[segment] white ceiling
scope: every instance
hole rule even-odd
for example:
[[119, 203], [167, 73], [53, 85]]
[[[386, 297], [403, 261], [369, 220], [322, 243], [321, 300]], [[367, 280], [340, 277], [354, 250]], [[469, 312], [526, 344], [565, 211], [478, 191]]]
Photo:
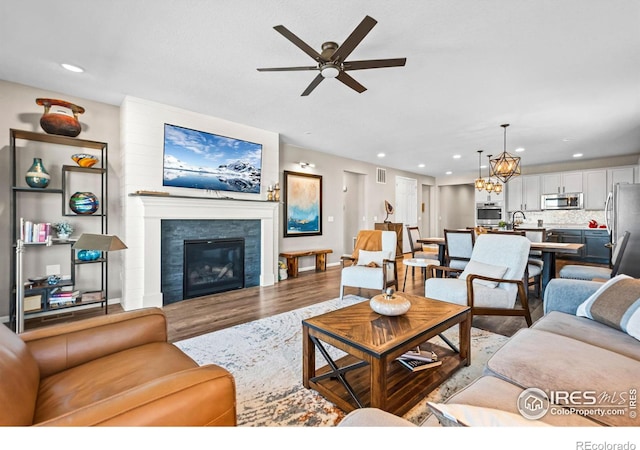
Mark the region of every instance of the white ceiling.
[[[576, 151], [589, 158], [640, 153], [640, 0], [367, 0], [363, 1], [237, 0], [231, 1], [205, 0], [3, 0], [0, 4], [0, 79], [116, 105], [128, 94], [280, 133], [282, 142], [440, 178], [449, 169], [456, 174], [478, 171], [478, 149], [497, 155], [503, 149], [503, 123], [511, 123], [507, 131], [507, 151], [523, 146], [522, 166], [571, 160]], [[283, 25], [318, 51], [324, 41], [342, 42], [367, 14], [379, 22], [346, 60], [407, 57], [406, 67], [348, 72], [368, 89], [360, 95], [333, 78], [325, 80], [307, 97], [299, 96], [315, 76], [315, 72], [257, 72], [258, 67], [309, 66], [315, 61], [273, 29], [273, 25]], [[74, 74], [59, 67], [65, 61], [85, 68], [84, 74]], [[377, 153], [386, 152], [384, 160], [377, 162]]]

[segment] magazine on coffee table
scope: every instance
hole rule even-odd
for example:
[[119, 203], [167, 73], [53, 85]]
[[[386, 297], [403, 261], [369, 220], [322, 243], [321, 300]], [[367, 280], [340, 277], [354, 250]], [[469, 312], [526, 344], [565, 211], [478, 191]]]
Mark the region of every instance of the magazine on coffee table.
[[396, 360], [404, 367], [414, 372], [423, 370], [439, 366], [442, 364], [442, 361], [434, 361], [430, 362], [412, 359], [402, 359], [400, 358]]

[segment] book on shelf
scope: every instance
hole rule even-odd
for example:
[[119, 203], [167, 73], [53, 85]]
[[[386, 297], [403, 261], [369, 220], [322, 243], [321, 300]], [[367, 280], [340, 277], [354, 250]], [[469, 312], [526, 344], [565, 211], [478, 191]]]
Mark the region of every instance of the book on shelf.
[[79, 296], [80, 295], [80, 291], [76, 290], [77, 291], [60, 292], [54, 293], [50, 295], [50, 298], [75, 298]]
[[51, 223], [35, 223], [20, 217], [20, 239], [26, 243], [42, 243], [47, 242], [47, 240], [51, 235], [51, 230], [52, 228]]
[[52, 298], [50, 297], [48, 301], [49, 305], [49, 306], [53, 307], [71, 305], [76, 304], [77, 298], [73, 297], [68, 297]]
[[436, 367], [442, 365], [442, 361], [438, 360], [429, 362], [420, 360], [413, 359], [409, 359], [397, 358], [396, 360], [404, 367], [414, 372]]

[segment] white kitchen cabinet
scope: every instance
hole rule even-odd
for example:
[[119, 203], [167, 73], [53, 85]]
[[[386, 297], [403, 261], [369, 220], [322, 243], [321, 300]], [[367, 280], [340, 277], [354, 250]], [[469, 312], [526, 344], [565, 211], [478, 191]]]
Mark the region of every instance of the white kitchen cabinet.
[[535, 211], [540, 210], [540, 176], [536, 175], [528, 175], [510, 179], [506, 185], [507, 197], [507, 211], [513, 212], [518, 210], [527, 211]]
[[572, 172], [561, 172], [541, 175], [542, 192], [543, 194], [564, 193], [578, 193], [583, 191], [582, 171], [574, 171]]
[[479, 191], [475, 188], [475, 199], [476, 203], [483, 203], [500, 202], [504, 201], [505, 194], [504, 193], [497, 194], [493, 192], [488, 194], [486, 190]]
[[505, 187], [507, 196], [506, 195], [507, 203], [506, 207], [509, 212], [520, 210], [522, 209], [522, 187], [523, 185], [521, 177], [514, 177], [508, 181]]
[[635, 183], [634, 174], [635, 166], [627, 166], [625, 167], [612, 168], [607, 170], [607, 185], [606, 189], [607, 193], [609, 192], [613, 192], [613, 186], [618, 183]]
[[584, 189], [583, 204], [585, 210], [604, 210], [606, 200], [608, 191], [607, 188], [607, 171], [603, 169], [598, 170], [587, 170], [583, 172], [583, 185]]

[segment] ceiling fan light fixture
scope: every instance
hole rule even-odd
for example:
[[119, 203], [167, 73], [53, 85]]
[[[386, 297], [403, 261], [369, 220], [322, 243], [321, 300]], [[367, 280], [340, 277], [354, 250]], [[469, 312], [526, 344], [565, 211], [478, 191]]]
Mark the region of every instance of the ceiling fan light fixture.
[[332, 64], [324, 64], [320, 69], [320, 73], [322, 74], [323, 78], [335, 78], [339, 75], [340, 71], [340, 70], [336, 65]]

